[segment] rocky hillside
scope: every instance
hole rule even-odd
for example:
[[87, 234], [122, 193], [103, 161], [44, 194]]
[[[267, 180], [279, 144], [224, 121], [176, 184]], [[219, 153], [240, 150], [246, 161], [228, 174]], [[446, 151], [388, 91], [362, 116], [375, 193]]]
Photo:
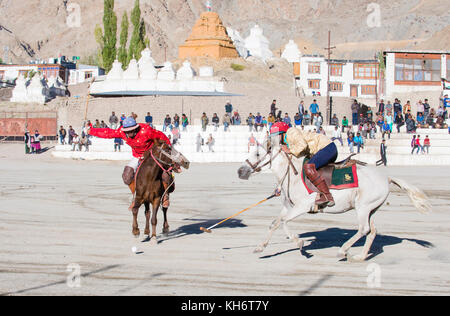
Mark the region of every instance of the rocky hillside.
[[[296, 40], [303, 53], [325, 53], [328, 30], [332, 30], [332, 44], [337, 47], [333, 57], [352, 58], [372, 58], [375, 52], [384, 49], [404, 48], [421, 49], [448, 49], [450, 45], [450, 19], [448, 2], [444, 0], [308, 0], [217, 0], [213, 2], [214, 11], [219, 13], [225, 25], [238, 30], [244, 38], [248, 36], [250, 28], [256, 23], [260, 24], [271, 42], [271, 47], [278, 57], [281, 48], [292, 38]], [[28, 0], [24, 1], [10, 0], [0, 0], [0, 57], [4, 59], [5, 46], [9, 47], [9, 58], [14, 62], [27, 62], [33, 58], [46, 58], [61, 55], [71, 56], [76, 55], [84, 57], [95, 54], [97, 47], [93, 34], [95, 25], [102, 23], [103, 7], [103, 0]], [[173, 59], [177, 57], [177, 46], [184, 42], [200, 13], [205, 10], [204, 0], [141, 0], [141, 9], [146, 25], [155, 59], [160, 63], [164, 58], [164, 49], [166, 45], [168, 58]], [[130, 13], [135, 0], [116, 0], [116, 12], [120, 22], [124, 9]], [[75, 16], [67, 10], [77, 3], [80, 9], [80, 27], [74, 27], [67, 23]]]

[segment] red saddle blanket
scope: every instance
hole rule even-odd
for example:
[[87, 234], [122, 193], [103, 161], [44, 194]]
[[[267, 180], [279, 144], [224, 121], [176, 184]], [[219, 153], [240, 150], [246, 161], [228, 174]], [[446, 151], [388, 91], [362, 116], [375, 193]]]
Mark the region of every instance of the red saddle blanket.
[[[338, 168], [334, 165], [330, 165], [320, 168], [318, 171], [325, 180], [329, 188], [333, 190], [341, 190], [359, 187], [358, 177], [357, 172], [357, 166], [358, 165], [354, 164], [350, 166], [343, 168]], [[316, 192], [320, 192], [312, 183], [306, 176], [304, 170], [302, 171], [301, 177], [304, 184], [309, 194]], [[305, 164], [307, 161], [305, 158]]]

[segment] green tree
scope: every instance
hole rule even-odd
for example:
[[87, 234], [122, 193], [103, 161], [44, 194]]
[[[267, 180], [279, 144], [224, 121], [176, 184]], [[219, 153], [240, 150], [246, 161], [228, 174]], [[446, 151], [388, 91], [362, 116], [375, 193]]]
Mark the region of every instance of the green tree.
[[0, 64], [3, 64], [3, 61], [1, 57], [0, 60]]
[[130, 60], [134, 58], [136, 60], [140, 59], [142, 50], [144, 50], [146, 46], [145, 39], [146, 35], [145, 24], [143, 19], [141, 19], [141, 15], [140, 4], [139, 0], [135, 0], [135, 5], [132, 11], [131, 16], [131, 21], [133, 25], [133, 31], [130, 43], [128, 54], [128, 59]]
[[99, 48], [96, 53], [97, 66], [104, 68], [103, 59], [103, 31], [100, 25], [97, 24], [94, 31], [95, 39], [97, 43], [99, 46]]
[[121, 24], [120, 43], [120, 47], [118, 53], [118, 59], [122, 64], [122, 68], [125, 70], [128, 66], [129, 62], [127, 49], [128, 35], [129, 24], [127, 12], [125, 10], [122, 20]]
[[103, 24], [104, 28], [103, 43], [102, 58], [104, 67], [107, 72], [111, 70], [114, 61], [117, 55], [117, 50], [116, 46], [117, 42], [117, 17], [114, 11], [114, 0], [104, 0], [104, 9]]

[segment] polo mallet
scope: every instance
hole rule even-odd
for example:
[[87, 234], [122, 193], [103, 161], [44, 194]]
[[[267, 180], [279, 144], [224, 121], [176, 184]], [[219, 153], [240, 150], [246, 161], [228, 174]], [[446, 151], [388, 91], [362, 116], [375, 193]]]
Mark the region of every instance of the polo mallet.
[[273, 194], [273, 195], [247, 208], [224, 220], [208, 228], [201, 227], [200, 230], [207, 233], [212, 233], [212, 229], [213, 229], [223, 223], [243, 213], [263, 203], [273, 198], [278, 196], [277, 194]]

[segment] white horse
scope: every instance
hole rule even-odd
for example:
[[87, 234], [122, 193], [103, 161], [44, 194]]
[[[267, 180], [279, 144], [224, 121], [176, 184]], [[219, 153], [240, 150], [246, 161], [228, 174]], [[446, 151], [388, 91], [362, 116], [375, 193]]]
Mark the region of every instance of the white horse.
[[[420, 212], [427, 213], [431, 211], [431, 206], [424, 192], [402, 180], [385, 176], [372, 167], [364, 166], [358, 166], [359, 187], [342, 190], [330, 190], [336, 203], [335, 207], [328, 207], [323, 210], [324, 213], [339, 214], [355, 209], [357, 213], [358, 223], [358, 232], [338, 250], [338, 257], [342, 258], [346, 257], [349, 250], [361, 237], [368, 235], [361, 253], [349, 259], [359, 261], [365, 261], [376, 235], [376, 231], [372, 217], [379, 208], [384, 204], [390, 193], [390, 184], [395, 184], [408, 194], [413, 204]], [[309, 194], [301, 179], [304, 158], [299, 159], [292, 157], [292, 164], [299, 173], [295, 175], [287, 155], [281, 149], [280, 145], [266, 140], [263, 146], [259, 144], [252, 151], [249, 158], [238, 171], [239, 177], [246, 180], [253, 174], [269, 169], [273, 172], [281, 189], [283, 207], [279, 216], [270, 226], [268, 238], [259, 246], [255, 249], [255, 253], [262, 252], [267, 246], [274, 231], [282, 226], [289, 239], [292, 240], [302, 250], [304, 242], [295, 235], [291, 233], [287, 225], [292, 220], [315, 209], [316, 193]]]

